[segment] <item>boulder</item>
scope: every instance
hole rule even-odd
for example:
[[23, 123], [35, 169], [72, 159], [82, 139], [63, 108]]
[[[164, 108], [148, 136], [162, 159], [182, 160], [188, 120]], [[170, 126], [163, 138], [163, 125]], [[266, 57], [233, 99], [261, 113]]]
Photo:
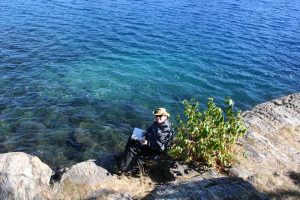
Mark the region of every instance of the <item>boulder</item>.
[[97, 165], [95, 160], [87, 160], [89, 161], [82, 162], [72, 166], [68, 171], [64, 173], [61, 179], [60, 183], [63, 184], [66, 182], [70, 182], [75, 184], [84, 185], [88, 185], [91, 187], [97, 186], [98, 184], [103, 183], [117, 178], [111, 174], [105, 169]]
[[300, 93], [295, 93], [297, 94], [293, 94], [275, 99], [265, 103], [260, 104], [249, 110], [242, 113], [243, 118], [246, 124], [250, 127], [251, 131], [255, 131], [260, 133], [264, 133], [271, 132], [280, 128], [287, 125], [300, 125]]
[[245, 136], [239, 139], [240, 148], [237, 152], [237, 162], [229, 171], [229, 176], [238, 176], [249, 182], [261, 191], [277, 199], [300, 199], [300, 193], [294, 191], [300, 191], [300, 185], [295, 184], [293, 178], [288, 174], [300, 174], [300, 93], [294, 94], [278, 98], [265, 103], [260, 104], [249, 110], [242, 113], [243, 118], [248, 129], [248, 131]]
[[250, 110], [242, 113], [243, 118], [248, 128], [247, 134], [242, 138], [240, 140], [244, 147], [244, 155], [249, 160], [251, 159], [253, 170], [264, 171], [268, 172], [272, 171], [276, 171], [279, 169], [291, 170], [292, 171], [299, 170], [300, 164], [300, 129], [299, 131], [300, 123], [300, 93], [298, 93], [279, 98], [256, 106]]
[[245, 180], [248, 180], [246, 179], [250, 176], [248, 171], [239, 166], [234, 166], [230, 168], [229, 171], [228, 175], [230, 176], [234, 176], [242, 178]]
[[104, 196], [113, 194], [117, 196], [123, 196], [116, 193], [118, 192], [107, 192], [106, 186], [112, 185], [118, 180], [117, 176], [113, 175], [103, 168], [97, 165], [95, 160], [90, 160], [88, 161], [82, 162], [72, 166], [70, 169], [63, 174], [60, 181], [54, 185], [55, 197], [58, 199], [80, 199], [95, 198], [101, 195], [104, 199]]
[[52, 195], [50, 189], [50, 178], [52, 174], [52, 170], [37, 157], [29, 155], [24, 153], [18, 152], [14, 152], [12, 153], [0, 154], [0, 199], [16, 199], [20, 200], [37, 199], [50, 199]]

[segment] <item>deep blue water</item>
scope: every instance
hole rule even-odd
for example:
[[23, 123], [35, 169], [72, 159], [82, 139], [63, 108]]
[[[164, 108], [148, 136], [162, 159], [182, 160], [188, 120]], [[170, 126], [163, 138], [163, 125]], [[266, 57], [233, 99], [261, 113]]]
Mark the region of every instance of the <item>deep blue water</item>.
[[231, 96], [236, 103], [237, 109], [249, 109], [259, 103], [284, 95], [300, 91], [300, 0], [259, 0], [255, 1], [243, 0], [177, 0], [173, 1], [159, 0], [110, 0], [39, 0], [1, 0], [0, 5], [0, 152], [21, 151], [36, 155], [52, 166], [66, 166], [78, 161], [94, 158], [100, 154], [122, 149], [128, 135], [135, 126], [145, 128], [152, 120], [151, 111], [156, 107], [166, 107], [174, 117], [182, 111], [180, 102], [184, 99], [197, 98], [202, 104], [206, 102], [208, 97], [214, 97], [220, 105], [226, 96]]

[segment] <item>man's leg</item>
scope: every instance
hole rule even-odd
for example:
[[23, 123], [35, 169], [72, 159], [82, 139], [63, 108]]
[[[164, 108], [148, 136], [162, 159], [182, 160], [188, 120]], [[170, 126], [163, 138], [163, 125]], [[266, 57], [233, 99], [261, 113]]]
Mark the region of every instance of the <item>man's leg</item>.
[[126, 145], [124, 153], [122, 162], [120, 167], [122, 171], [126, 171], [130, 170], [130, 169], [135, 162], [136, 162], [138, 154], [141, 149], [141, 145], [138, 141], [132, 140], [129, 139]]
[[140, 150], [139, 155], [148, 157], [153, 156], [157, 156], [161, 154], [161, 152], [159, 152], [150, 148], [151, 147], [146, 146], [142, 146], [141, 148], [141, 152]]

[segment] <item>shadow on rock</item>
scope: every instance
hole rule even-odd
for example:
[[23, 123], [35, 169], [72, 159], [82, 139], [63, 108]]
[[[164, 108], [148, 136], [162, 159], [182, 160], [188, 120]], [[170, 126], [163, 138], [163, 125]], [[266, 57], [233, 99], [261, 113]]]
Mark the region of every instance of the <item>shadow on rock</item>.
[[291, 181], [295, 182], [293, 183], [300, 186], [300, 173], [294, 172], [295, 171], [290, 171], [288, 174], [289, 178], [293, 180]]
[[273, 199], [283, 200], [290, 199], [300, 199], [300, 191], [294, 190], [279, 190], [281, 191], [277, 191], [272, 193], [268, 193], [269, 196]]
[[132, 200], [131, 196], [129, 194], [125, 193], [120, 193], [112, 190], [104, 189], [99, 189], [93, 193], [92, 197], [87, 198], [87, 200], [96, 200], [105, 199], [126, 200]]
[[109, 154], [105, 155], [102, 155], [100, 156], [96, 159], [95, 164], [105, 169], [110, 173], [112, 174], [116, 174], [117, 172], [118, 165], [119, 165], [121, 161], [121, 157], [123, 152], [116, 152], [114, 153]]
[[153, 162], [149, 167], [146, 163], [145, 169], [146, 168], [145, 170], [150, 179], [157, 183], [161, 184], [166, 183], [172, 181], [176, 180], [175, 179], [174, 173], [171, 172], [174, 167], [174, 161], [166, 160], [158, 160], [158, 161], [153, 164]]
[[171, 183], [159, 186], [150, 194], [143, 198], [144, 200], [161, 199], [216, 199], [223, 200], [221, 199], [244, 200], [254, 199], [257, 200], [266, 200], [270, 199], [268, 196], [262, 193], [257, 190], [248, 182], [240, 178], [234, 177], [224, 177], [220, 178], [216, 178], [204, 180], [197, 180], [197, 178], [192, 179], [188, 182], [180, 183]]
[[53, 185], [55, 183], [60, 181], [64, 173], [68, 170], [70, 169], [68, 168], [63, 168], [61, 169], [58, 168], [54, 169], [52, 174], [50, 178], [50, 184]]

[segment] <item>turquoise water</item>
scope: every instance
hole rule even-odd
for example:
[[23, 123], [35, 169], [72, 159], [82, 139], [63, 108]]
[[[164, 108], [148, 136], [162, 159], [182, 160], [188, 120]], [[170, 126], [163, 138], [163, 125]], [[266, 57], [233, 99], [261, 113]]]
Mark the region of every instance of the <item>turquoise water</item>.
[[94, 158], [98, 155], [122, 149], [128, 135], [135, 126], [145, 128], [152, 120], [151, 111], [158, 106], [166, 107], [174, 116], [180, 113], [182, 109], [180, 102], [184, 99], [196, 98], [201, 102], [206, 102], [208, 97], [214, 97], [220, 105], [226, 96], [231, 96], [239, 109], [246, 110], [255, 105], [283, 95], [300, 91], [300, 1], [270, 0], [249, 1], [241, 0], [196, 1], [192, 0], [170, 1], [157, 0], [133, 1], [125, 0], [115, 1], [93, 0], [80, 1], [60, 0], [52, 1], [14, 0], [0, 1], [0, 152], [22, 151], [38, 156], [53, 167], [67, 166], [79, 161]]

